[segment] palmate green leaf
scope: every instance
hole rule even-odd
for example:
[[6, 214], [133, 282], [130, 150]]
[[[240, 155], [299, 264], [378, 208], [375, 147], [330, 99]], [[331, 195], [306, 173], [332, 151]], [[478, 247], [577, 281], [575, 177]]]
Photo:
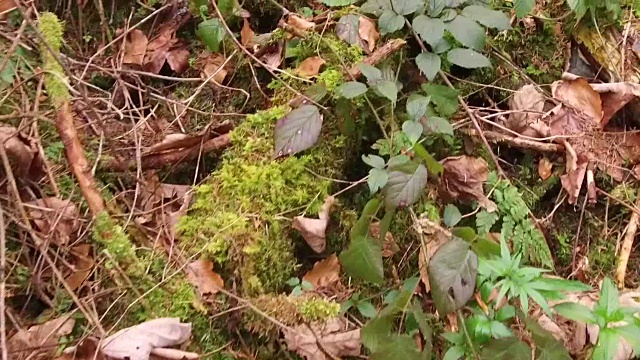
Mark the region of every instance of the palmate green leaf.
[[277, 121], [275, 128], [275, 156], [278, 157], [292, 155], [301, 151], [308, 149], [316, 143], [320, 133], [323, 121], [323, 118], [318, 109], [315, 105], [304, 105], [287, 114], [287, 115]]
[[553, 308], [557, 313], [566, 318], [571, 320], [583, 322], [589, 324], [595, 324], [597, 320], [593, 312], [587, 307], [581, 304], [570, 302], [565, 302], [555, 305]]
[[482, 50], [485, 46], [486, 42], [486, 37], [485, 30], [475, 21], [459, 14], [455, 19], [448, 23], [446, 25], [447, 30], [464, 46], [478, 50]]
[[409, 360], [421, 360], [421, 354], [413, 337], [406, 334], [398, 335], [392, 333], [385, 343], [381, 344], [378, 348], [370, 357], [371, 360], [394, 360], [398, 359]]
[[487, 7], [475, 5], [471, 5], [464, 8], [461, 14], [469, 18], [474, 20], [483, 25], [490, 28], [495, 28], [499, 30], [507, 30], [511, 29], [510, 21], [507, 15], [503, 12], [489, 9]]
[[389, 165], [389, 178], [387, 183], [383, 190], [385, 204], [387, 208], [402, 208], [414, 204], [420, 197], [427, 183], [428, 172], [424, 165], [413, 162], [409, 162], [398, 166], [393, 166]]
[[351, 5], [357, 2], [359, 0], [322, 0], [322, 4], [323, 3], [326, 5], [331, 7], [336, 6], [344, 6]]
[[391, 4], [393, 9], [397, 14], [402, 15], [409, 15], [421, 9], [424, 5], [424, 0], [391, 0]]
[[348, 99], [352, 99], [361, 95], [365, 93], [368, 89], [366, 85], [362, 83], [355, 81], [351, 81], [340, 85], [335, 90], [337, 94], [343, 97]]
[[222, 25], [221, 21], [217, 18], [213, 18], [201, 22], [198, 26], [197, 34], [199, 37], [205, 44], [210, 51], [215, 52], [219, 51], [220, 44], [226, 35], [226, 31]]
[[471, 49], [459, 48], [450, 50], [447, 54], [447, 58], [451, 63], [464, 68], [471, 69], [486, 67], [492, 67], [490, 60], [485, 56]]
[[464, 306], [473, 295], [475, 287], [478, 265], [478, 259], [476, 255], [470, 248], [469, 244], [462, 240], [456, 239], [452, 239], [439, 248], [429, 263], [428, 268], [429, 279], [431, 286], [432, 295], [437, 309], [440, 315], [443, 316]]
[[[515, 0], [513, 1], [515, 10], [517, 18], [523, 18], [529, 14], [532, 11], [535, 4], [535, 0]], [[568, 1], [571, 2], [571, 0]]]
[[600, 330], [598, 337], [598, 341], [595, 349], [592, 356], [592, 360], [613, 360], [617, 353], [619, 344], [620, 336], [616, 333], [614, 328], [605, 328]]
[[445, 207], [445, 208], [443, 216], [443, 221], [446, 226], [451, 227], [452, 227], [459, 223], [462, 218], [462, 216], [459, 210], [455, 205], [449, 204]]
[[458, 101], [457, 97], [459, 93], [457, 89], [452, 89], [446, 86], [429, 83], [422, 85], [422, 89], [429, 95], [431, 96], [431, 102], [435, 104], [436, 111], [443, 117], [448, 117], [456, 113], [458, 109]]
[[402, 126], [402, 129], [405, 134], [411, 142], [413, 144], [415, 144], [418, 140], [422, 134], [423, 130], [423, 129], [422, 125], [418, 122], [414, 121], [405, 121]]
[[443, 38], [445, 28], [445, 24], [441, 19], [435, 18], [431, 18], [425, 15], [420, 15], [415, 17], [413, 21], [412, 26], [417, 33], [419, 34], [421, 39], [426, 42], [433, 47], [440, 42]]
[[387, 183], [389, 178], [387, 172], [383, 169], [374, 168], [369, 171], [369, 178], [367, 179], [367, 183], [372, 194], [383, 188]]
[[437, 75], [440, 69], [441, 65], [441, 60], [439, 56], [433, 53], [423, 52], [417, 56], [415, 60], [417, 66], [425, 75], [430, 81], [433, 81]]
[[426, 97], [413, 92], [409, 97], [406, 103], [406, 111], [408, 116], [410, 120], [416, 121], [423, 117], [426, 113], [430, 102], [430, 97]]
[[352, 240], [347, 249], [340, 254], [339, 259], [342, 266], [348, 275], [377, 284], [381, 284], [383, 280], [382, 246], [379, 241], [370, 237], [361, 236]]
[[495, 339], [491, 341], [483, 347], [480, 358], [484, 360], [530, 360], [531, 356], [531, 348], [526, 343], [515, 337], [506, 337], [508, 338]]
[[394, 11], [388, 10], [383, 12], [381, 16], [379, 17], [378, 21], [380, 32], [383, 35], [397, 31], [402, 29], [405, 24], [405, 20], [403, 16], [395, 13]]
[[452, 124], [446, 119], [434, 116], [429, 116], [424, 123], [424, 130], [429, 133], [444, 134], [453, 136], [454, 132]]

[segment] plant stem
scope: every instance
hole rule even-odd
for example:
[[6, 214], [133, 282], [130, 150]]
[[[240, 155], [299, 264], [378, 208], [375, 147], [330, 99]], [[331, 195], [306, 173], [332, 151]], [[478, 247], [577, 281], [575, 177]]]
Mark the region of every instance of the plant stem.
[[457, 310], [458, 324], [460, 326], [463, 331], [468, 347], [470, 350], [472, 354], [474, 359], [479, 359], [479, 357], [475, 348], [472, 340], [470, 336], [466, 327], [465, 319], [464, 318], [461, 310]]

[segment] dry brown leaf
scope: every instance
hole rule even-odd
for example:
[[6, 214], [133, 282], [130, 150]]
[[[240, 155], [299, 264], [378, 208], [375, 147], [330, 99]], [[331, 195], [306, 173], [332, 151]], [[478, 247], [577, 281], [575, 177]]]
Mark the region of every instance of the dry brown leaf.
[[555, 98], [572, 107], [574, 111], [578, 111], [586, 116], [589, 121], [594, 124], [600, 125], [603, 116], [602, 105], [602, 101], [599, 94], [593, 89], [585, 79], [580, 78], [573, 80], [564, 80], [556, 82], [552, 85], [552, 93]]
[[539, 161], [538, 166], [538, 173], [541, 179], [543, 180], [547, 180], [552, 174], [552, 169], [553, 165], [548, 158], [544, 157]]
[[375, 21], [365, 16], [360, 16], [359, 25], [359, 31], [358, 29], [359, 36], [367, 45], [369, 52], [373, 52], [376, 46], [377, 41], [380, 35], [375, 26]]
[[201, 260], [197, 260], [187, 265], [187, 277], [192, 284], [197, 288], [200, 295], [204, 297], [208, 295], [215, 295], [220, 289], [224, 287], [224, 281], [220, 275], [213, 271], [213, 264], [211, 261]]
[[301, 62], [296, 71], [298, 75], [305, 77], [310, 77], [318, 75], [320, 69], [322, 65], [327, 62], [319, 56], [313, 56], [315, 57], [310, 57]]
[[292, 227], [300, 232], [307, 243], [316, 253], [323, 253], [326, 247], [326, 229], [328, 224], [330, 211], [332, 206], [335, 201], [335, 197], [329, 196], [325, 200], [318, 214], [318, 219], [315, 219], [298, 216], [293, 221]]
[[487, 211], [492, 212], [496, 210], [496, 205], [485, 196], [483, 186], [487, 179], [488, 175], [488, 167], [485, 161], [481, 158], [472, 157], [464, 155], [457, 157], [451, 157], [444, 159], [442, 163], [444, 170], [441, 179], [439, 190], [440, 194], [446, 202], [458, 201], [467, 202], [477, 201], [479, 205], [487, 209]]
[[626, 105], [637, 97], [640, 97], [640, 84], [628, 83], [603, 83], [601, 84], [590, 84], [593, 89], [600, 94], [602, 102], [603, 118], [602, 117], [601, 127], [606, 126], [614, 115]]
[[168, 51], [166, 56], [166, 60], [172, 70], [177, 74], [182, 74], [188, 69], [189, 65], [189, 60], [190, 54], [187, 48], [182, 46], [179, 46]]
[[277, 68], [282, 64], [283, 58], [282, 54], [284, 47], [283, 42], [280, 41], [267, 45], [267, 49], [264, 54], [260, 59], [262, 61], [269, 67], [273, 69]]
[[228, 72], [222, 65], [224, 64], [225, 60], [221, 54], [215, 54], [210, 56], [205, 60], [205, 64], [201, 76], [204, 78], [210, 78], [211, 83], [215, 85], [222, 84]]
[[[26, 331], [20, 330], [7, 340], [7, 346], [10, 354], [24, 354], [24, 358], [13, 359], [15, 360], [30, 358], [51, 359], [55, 354], [60, 338], [71, 333], [75, 324], [75, 319], [72, 318], [72, 314], [68, 313], [39, 325], [32, 326]], [[21, 351], [27, 348], [36, 349], [33, 353]]]
[[140, 29], [134, 29], [127, 34], [124, 46], [123, 64], [129, 64], [142, 65], [144, 60], [145, 55], [148, 43], [147, 37]]
[[[347, 330], [347, 323], [345, 319], [341, 318], [335, 318], [323, 324], [314, 323], [298, 325], [291, 330], [283, 329], [285, 342], [289, 350], [295, 352], [307, 360], [329, 360], [338, 357], [345, 357], [349, 356], [358, 357], [361, 353], [360, 329], [351, 330]], [[325, 351], [331, 355], [327, 356], [324, 352]]]
[[11, 168], [17, 178], [24, 178], [29, 174], [37, 152], [37, 147], [32, 142], [17, 131], [17, 129], [11, 126], [0, 125], [0, 144], [3, 144], [11, 165]]
[[307, 30], [313, 28], [316, 24], [313, 22], [307, 20], [300, 16], [296, 14], [290, 14], [287, 20], [287, 24], [288, 24], [297, 29], [302, 30]]
[[7, 13], [12, 10], [16, 8], [16, 3], [12, 0], [0, 0], [0, 19], [2, 19], [7, 15], [2, 13]]
[[102, 350], [104, 354], [115, 359], [148, 360], [153, 349], [170, 347], [186, 342], [191, 336], [191, 323], [181, 323], [179, 318], [159, 318], [142, 323], [129, 328], [123, 329], [105, 339], [102, 343]]
[[[585, 176], [588, 164], [588, 160], [585, 155], [580, 154], [577, 157], [575, 166], [571, 170], [569, 165], [567, 165], [567, 172], [561, 176], [561, 184], [569, 196], [568, 200], [569, 204], [575, 205], [579, 196]], [[569, 151], [566, 156], [571, 156]], [[569, 160], [566, 164], [570, 164]]]
[[[399, 247], [393, 235], [390, 231], [387, 231], [384, 238], [382, 252], [382, 257], [392, 257], [395, 253], [399, 251]], [[373, 238], [378, 239], [381, 237], [381, 231], [379, 222], [375, 222], [370, 224], [369, 229], [369, 233]]]
[[143, 70], [158, 74], [166, 62], [167, 62], [172, 70], [179, 74], [185, 71], [188, 67], [189, 52], [185, 44], [175, 37], [177, 30], [189, 20], [191, 15], [188, 11], [184, 12], [179, 10], [180, 7], [176, 7], [176, 12], [169, 17], [169, 21], [161, 25], [153, 38], [148, 42], [145, 55], [143, 61]]
[[304, 280], [310, 283], [316, 288], [326, 287], [338, 281], [340, 278], [339, 274], [340, 270], [340, 264], [337, 255], [334, 253], [325, 259], [315, 263], [312, 269], [303, 276], [303, 280]]
[[537, 132], [530, 126], [535, 123], [542, 115], [541, 113], [544, 109], [545, 101], [544, 95], [537, 91], [536, 87], [532, 85], [525, 85], [516, 92], [509, 100], [509, 106], [510, 110], [520, 112], [511, 113], [505, 126], [510, 129], [526, 136], [537, 136]]
[[99, 347], [99, 340], [91, 337], [83, 339], [77, 346], [70, 347], [64, 350], [62, 355], [54, 360], [107, 360], [106, 357]]
[[241, 37], [241, 43], [244, 47], [245, 46], [252, 40], [255, 35], [254, 31], [252, 30], [249, 22], [247, 18], [244, 18], [244, 23], [240, 33]]
[[87, 244], [80, 244], [82, 245], [77, 245], [71, 249], [71, 253], [74, 259], [71, 273], [65, 279], [71, 290], [75, 290], [81, 287], [81, 286], [91, 273], [95, 262], [93, 258], [90, 254], [91, 250], [91, 245]]
[[54, 197], [48, 197], [25, 203], [26, 204], [30, 219], [34, 222], [36, 229], [55, 244], [60, 245], [67, 244], [71, 238], [75, 236], [75, 234], [79, 228], [79, 213], [74, 203], [69, 200], [64, 200]]
[[420, 278], [424, 285], [426, 293], [430, 292], [430, 285], [428, 273], [428, 263], [440, 246], [449, 241], [449, 238], [441, 231], [431, 228], [425, 227], [421, 227], [421, 230], [424, 237], [426, 250], [421, 247], [418, 256], [418, 261]]

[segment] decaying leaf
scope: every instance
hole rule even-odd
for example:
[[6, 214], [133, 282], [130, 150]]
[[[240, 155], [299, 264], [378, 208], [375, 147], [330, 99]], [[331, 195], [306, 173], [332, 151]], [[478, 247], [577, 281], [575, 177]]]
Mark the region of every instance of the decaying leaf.
[[325, 200], [318, 214], [318, 219], [307, 218], [302, 216], [297, 216], [293, 222], [292, 227], [300, 232], [307, 243], [316, 253], [322, 253], [326, 247], [326, 229], [328, 224], [330, 211], [332, 206], [335, 201], [335, 197], [329, 196]]
[[106, 356], [104, 354], [101, 350], [99, 344], [99, 340], [91, 337], [88, 337], [81, 341], [77, 346], [73, 346], [65, 349], [60, 357], [59, 357], [54, 360], [106, 360]]
[[[588, 166], [588, 160], [584, 154], [580, 154], [575, 161], [576, 165], [572, 166], [567, 165], [567, 172], [561, 176], [561, 184], [569, 196], [568, 203], [575, 205], [579, 196]], [[567, 155], [568, 158], [573, 155], [568, 150]], [[569, 164], [570, 160], [566, 163]]]
[[102, 343], [102, 349], [105, 355], [116, 359], [143, 360], [148, 360], [150, 355], [155, 348], [164, 348], [178, 345], [188, 340], [191, 336], [191, 323], [181, 323], [179, 318], [159, 318], [142, 323], [129, 328], [123, 329], [105, 339]]
[[543, 180], [547, 180], [552, 174], [552, 169], [553, 165], [549, 160], [548, 158], [544, 157], [539, 161], [538, 166], [538, 173], [541, 179]]
[[204, 64], [201, 76], [206, 79], [210, 79], [210, 82], [214, 85], [222, 84], [228, 72], [223, 66], [225, 60], [222, 55], [218, 54], [213, 54], [205, 59]]
[[443, 160], [442, 163], [444, 170], [441, 176], [441, 181], [439, 191], [442, 197], [448, 202], [456, 200], [466, 202], [477, 201], [479, 205], [487, 209], [487, 211], [492, 212], [496, 210], [496, 205], [485, 196], [483, 186], [487, 179], [488, 175], [488, 167], [485, 161], [481, 158], [472, 157], [464, 155], [457, 157], [450, 157]]
[[307, 77], [317, 76], [322, 65], [327, 62], [319, 56], [314, 56], [307, 58], [301, 62], [296, 71], [300, 76]]
[[61, 245], [67, 244], [75, 234], [79, 228], [79, 213], [74, 203], [70, 200], [64, 200], [54, 197], [48, 197], [26, 203], [30, 218], [34, 223], [37, 230], [46, 238], [50, 239], [54, 244]]
[[441, 231], [428, 226], [420, 226], [419, 232], [421, 231], [425, 241], [425, 249], [423, 249], [421, 245], [418, 257], [418, 262], [420, 278], [424, 285], [426, 292], [430, 292], [431, 288], [429, 277], [428, 265], [437, 250], [444, 244], [449, 241], [449, 237]]
[[307, 20], [300, 16], [296, 14], [290, 14], [287, 19], [287, 24], [299, 30], [308, 30], [312, 28], [316, 25], [315, 23]]
[[532, 85], [525, 85], [516, 92], [513, 95], [509, 100], [509, 108], [513, 111], [518, 111], [509, 115], [508, 122], [504, 124], [507, 128], [527, 136], [537, 136], [537, 132], [530, 127], [533, 124], [542, 116], [542, 112], [545, 104], [545, 100], [544, 95], [537, 91], [536, 87]]
[[267, 45], [266, 44], [267, 48], [264, 54], [260, 59], [262, 61], [271, 69], [276, 69], [282, 64], [283, 60], [283, 51], [284, 47], [283, 42], [279, 41]]
[[123, 62], [125, 64], [133, 64], [142, 66], [147, 48], [148, 40], [147, 36], [139, 29], [132, 29], [127, 35], [125, 39], [124, 47]]
[[250, 42], [253, 38], [255, 35], [254, 31], [252, 30], [249, 22], [247, 18], [243, 18], [244, 23], [240, 33], [241, 37], [241, 43], [244, 47], [245, 46], [250, 43]]
[[[32, 326], [27, 330], [20, 330], [7, 340], [7, 345], [9, 354], [24, 354], [26, 359], [28, 354], [30, 358], [39, 358], [44, 359], [51, 358], [55, 355], [57, 346], [61, 337], [65, 336], [71, 333], [75, 324], [75, 319], [72, 318], [72, 314], [68, 313], [39, 325]], [[24, 349], [34, 349], [35, 353], [29, 354], [23, 352]]]
[[373, 20], [365, 16], [360, 16], [358, 33], [360, 38], [367, 44], [367, 48], [368, 52], [373, 52], [376, 46], [377, 41], [380, 35], [376, 28], [375, 23]]
[[[329, 360], [337, 357], [350, 356], [356, 357], [360, 355], [361, 351], [360, 329], [351, 330], [347, 330], [346, 320], [342, 318], [335, 318], [324, 324], [315, 323], [298, 325], [291, 330], [283, 329], [284, 337], [286, 343], [289, 350], [295, 352], [307, 360]], [[331, 355], [325, 355], [325, 351]]]
[[189, 52], [185, 43], [175, 36], [178, 29], [188, 21], [191, 13], [187, 12], [177, 12], [174, 16], [170, 17], [170, 20], [160, 26], [154, 37], [147, 43], [146, 50], [142, 64], [144, 70], [155, 74], [159, 73], [166, 62], [175, 73], [181, 74], [188, 68]]
[[16, 4], [15, 4], [14, 0], [0, 0], [0, 19], [3, 19], [6, 14], [4, 13], [7, 13], [12, 10], [16, 8]]
[[[387, 231], [384, 237], [382, 248], [382, 257], [390, 257], [399, 251], [399, 247], [393, 235], [390, 231]], [[375, 239], [380, 239], [381, 235], [380, 222], [372, 222], [369, 226], [369, 235]]]
[[29, 138], [18, 132], [16, 128], [11, 126], [0, 125], [0, 144], [3, 144], [11, 165], [11, 168], [14, 173], [15, 177], [20, 178], [28, 177], [34, 180], [34, 176], [30, 176], [36, 171], [40, 172], [42, 165], [35, 143]]
[[83, 244], [72, 247], [71, 252], [73, 259], [71, 262], [73, 266], [71, 272], [65, 279], [71, 290], [75, 290], [81, 287], [81, 286], [91, 273], [95, 262], [91, 254], [91, 245], [87, 244]]
[[201, 260], [196, 260], [187, 265], [187, 277], [192, 284], [197, 288], [199, 293], [202, 297], [214, 295], [222, 288], [224, 287], [224, 281], [220, 275], [213, 271], [213, 264], [211, 261]]
[[589, 84], [584, 78], [579, 78], [574, 80], [564, 80], [557, 82], [552, 85], [552, 93], [554, 97], [578, 111], [582, 113], [591, 121], [599, 126], [602, 119], [602, 101], [599, 95]]
[[303, 280], [307, 281], [312, 284], [314, 288], [320, 288], [329, 286], [338, 281], [339, 281], [340, 265], [337, 255], [334, 253], [325, 259], [315, 263], [312, 269], [303, 276]]

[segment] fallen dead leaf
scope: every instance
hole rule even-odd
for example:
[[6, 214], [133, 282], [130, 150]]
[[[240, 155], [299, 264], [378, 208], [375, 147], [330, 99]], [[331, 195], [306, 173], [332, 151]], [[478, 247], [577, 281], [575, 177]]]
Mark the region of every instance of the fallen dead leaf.
[[310, 77], [318, 75], [320, 69], [322, 65], [327, 62], [319, 56], [313, 56], [315, 57], [310, 57], [301, 62], [296, 71], [298, 75], [305, 77]]
[[541, 179], [543, 180], [547, 180], [552, 174], [552, 168], [553, 166], [549, 159], [545, 157], [544, 157], [539, 161], [538, 166], [538, 173]]
[[210, 77], [210, 81], [214, 86], [222, 83], [227, 75], [227, 71], [222, 65], [224, 64], [225, 60], [222, 55], [218, 54], [214, 54], [205, 59], [205, 64], [202, 71], [202, 78], [209, 79]]
[[326, 247], [326, 229], [328, 224], [330, 211], [332, 206], [335, 201], [335, 197], [329, 196], [325, 200], [319, 212], [318, 219], [314, 219], [298, 216], [293, 221], [292, 227], [300, 232], [307, 243], [316, 253], [323, 253]]
[[2, 125], [0, 127], [0, 144], [3, 144], [11, 165], [11, 168], [17, 178], [25, 178], [30, 172], [37, 153], [37, 148], [30, 139], [19, 133], [15, 127]]
[[[566, 174], [561, 175], [561, 184], [569, 196], [568, 200], [569, 204], [575, 205], [579, 196], [585, 176], [588, 164], [588, 160], [585, 155], [581, 154], [575, 159], [576, 164], [571, 170], [568, 164]], [[567, 152], [567, 157], [571, 157], [571, 152]], [[571, 163], [567, 160], [567, 164]]]
[[360, 16], [358, 33], [360, 38], [366, 43], [368, 47], [368, 51], [371, 53], [375, 49], [377, 41], [380, 35], [375, 26], [375, 21], [365, 16]]
[[92, 272], [95, 262], [93, 258], [90, 254], [91, 250], [91, 245], [87, 244], [81, 244], [73, 247], [70, 252], [73, 257], [71, 274], [65, 277], [65, 280], [71, 289], [71, 290], [75, 290], [81, 287], [81, 286]]
[[3, 19], [6, 14], [4, 14], [14, 9], [17, 7], [14, 1], [12, 0], [0, 0], [0, 19]]
[[554, 97], [578, 111], [582, 113], [591, 121], [595, 124], [600, 125], [603, 116], [602, 107], [602, 101], [599, 94], [593, 89], [585, 79], [581, 78], [573, 80], [564, 80], [556, 82], [552, 85], [552, 93]]
[[160, 318], [152, 320], [127, 328], [121, 330], [105, 339], [102, 343], [102, 350], [105, 355], [116, 359], [143, 360], [148, 360], [150, 355], [154, 349], [171, 347], [186, 342], [191, 336], [191, 323], [181, 323], [179, 318]]
[[601, 123], [601, 127], [606, 126], [614, 115], [626, 105], [637, 97], [640, 97], [640, 84], [624, 82], [620, 82], [618, 83], [589, 84], [593, 89], [600, 94], [602, 103], [603, 117]]
[[142, 31], [138, 29], [134, 29], [127, 34], [125, 41], [124, 47], [123, 64], [133, 64], [142, 66], [144, 59], [148, 42], [148, 38]]
[[425, 249], [423, 249], [421, 245], [418, 257], [418, 262], [420, 278], [424, 285], [426, 293], [430, 292], [430, 285], [428, 273], [428, 264], [430, 260], [439, 248], [440, 246], [449, 241], [449, 237], [441, 231], [431, 227], [425, 226], [421, 226], [420, 229], [424, 237], [425, 243]]
[[203, 297], [210, 295], [215, 295], [220, 289], [224, 287], [224, 281], [220, 275], [213, 271], [213, 264], [211, 261], [201, 260], [197, 260], [187, 265], [187, 277], [192, 284], [198, 289], [199, 294]]
[[[60, 338], [71, 333], [75, 324], [75, 319], [72, 318], [73, 313], [68, 313], [39, 325], [32, 326], [27, 330], [20, 330], [7, 340], [7, 346], [10, 354], [25, 354], [24, 359], [29, 358], [51, 359], [55, 354]], [[27, 353], [20, 351], [28, 348], [37, 350], [33, 353]]]
[[[399, 251], [399, 247], [393, 235], [390, 231], [387, 231], [384, 238], [382, 252], [382, 257], [392, 257], [395, 253]], [[381, 235], [380, 222], [375, 222], [370, 224], [369, 229], [369, 233], [372, 237], [376, 239], [380, 239]]]
[[77, 346], [70, 347], [64, 350], [61, 356], [54, 360], [107, 360], [106, 357], [99, 347], [99, 340], [91, 337], [83, 339]]
[[340, 271], [340, 264], [338, 258], [335, 253], [325, 259], [315, 263], [312, 269], [303, 276], [303, 280], [307, 281], [312, 284], [316, 288], [320, 288], [328, 286], [336, 282], [340, 279], [339, 273]]
[[184, 42], [176, 38], [176, 31], [190, 19], [190, 12], [186, 11], [180, 11], [179, 7], [176, 7], [176, 13], [169, 17], [170, 20], [160, 26], [156, 34], [148, 43], [142, 65], [144, 70], [155, 74], [159, 73], [166, 62], [175, 73], [180, 74], [185, 71], [188, 67], [189, 52]]
[[49, 238], [55, 245], [63, 245], [68, 243], [75, 234], [79, 228], [79, 213], [74, 203], [69, 200], [64, 200], [54, 197], [48, 197], [25, 203], [27, 208], [30, 219], [34, 222], [36, 228], [45, 238]]
[[296, 14], [290, 14], [287, 19], [287, 24], [299, 30], [307, 30], [313, 28], [316, 24], [313, 22], [307, 20], [300, 16]]
[[510, 110], [519, 112], [511, 113], [505, 126], [510, 129], [526, 136], [536, 137], [538, 132], [531, 128], [531, 125], [535, 123], [542, 115], [545, 103], [545, 97], [532, 85], [525, 85], [516, 92], [509, 99], [509, 106]]
[[[356, 357], [361, 354], [361, 350], [360, 329], [351, 330], [347, 330], [347, 322], [342, 318], [335, 318], [323, 324], [314, 323], [298, 325], [291, 330], [283, 329], [285, 342], [289, 350], [295, 352], [307, 360], [327, 360], [349, 356]], [[324, 352], [325, 350], [329, 355], [328, 357]]]
[[264, 54], [260, 59], [262, 61], [269, 67], [273, 69], [277, 68], [282, 64], [283, 58], [282, 54], [284, 47], [283, 42], [280, 41], [266, 45], [267, 49]]
[[442, 163], [444, 170], [442, 174], [439, 189], [441, 195], [445, 201], [450, 202], [456, 200], [466, 202], [477, 201], [479, 205], [487, 209], [487, 211], [492, 212], [496, 210], [496, 205], [485, 196], [483, 186], [487, 179], [488, 175], [488, 167], [486, 162], [481, 158], [472, 157], [464, 155], [457, 157], [450, 157], [443, 160]]
[[247, 18], [244, 18], [244, 23], [240, 33], [241, 37], [241, 43], [244, 47], [245, 46], [250, 43], [250, 42], [253, 38], [255, 36], [255, 32], [251, 29], [250, 24]]
[[186, 46], [182, 45], [177, 46], [173, 47], [167, 52], [166, 56], [166, 60], [172, 70], [177, 74], [182, 74], [188, 69], [189, 65], [189, 60], [190, 54]]

